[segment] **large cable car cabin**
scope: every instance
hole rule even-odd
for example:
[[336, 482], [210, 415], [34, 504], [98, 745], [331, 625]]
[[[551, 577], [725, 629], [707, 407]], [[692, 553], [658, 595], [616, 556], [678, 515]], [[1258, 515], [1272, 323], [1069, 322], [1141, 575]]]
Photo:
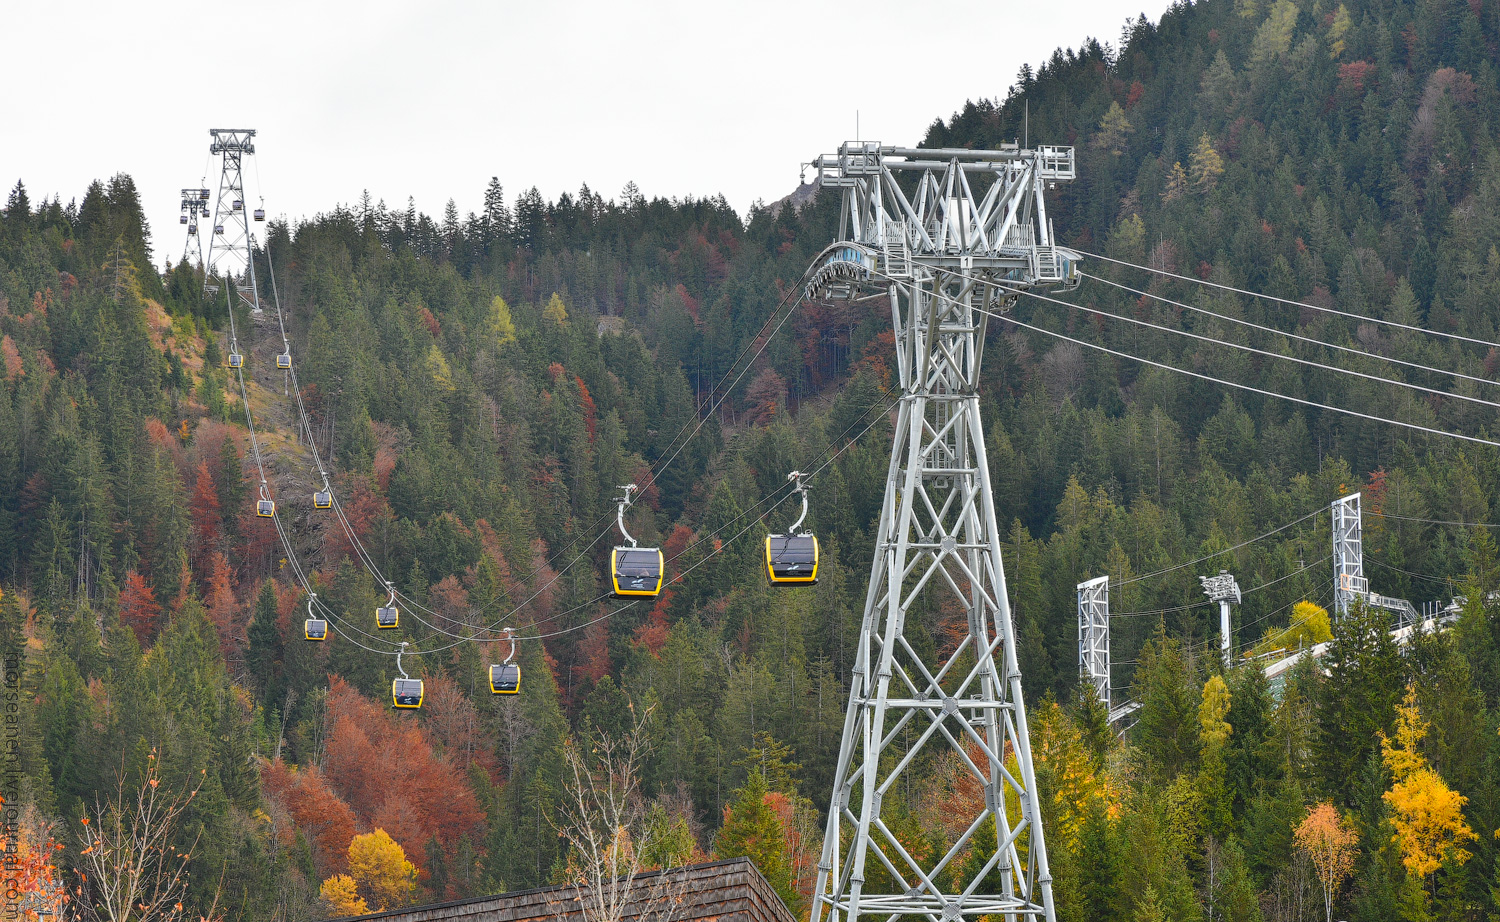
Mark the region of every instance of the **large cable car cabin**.
[[617, 547], [612, 550], [611, 561], [613, 595], [617, 598], [633, 599], [638, 598], [653, 598], [659, 595], [663, 583], [664, 557], [659, 548]]
[[816, 536], [809, 534], [787, 534], [783, 535], [768, 535], [765, 542], [767, 576], [772, 586], [790, 587], [816, 584], [819, 559], [819, 550]]
[[492, 693], [496, 695], [515, 695], [519, 693], [521, 678], [520, 665], [512, 663], [491, 664], [489, 680]]
[[393, 680], [392, 692], [393, 696], [393, 706], [397, 708], [418, 709], [422, 706], [424, 695], [424, 687], [423, 680], [419, 678], [400, 677]]
[[326, 619], [308, 618], [305, 622], [305, 638], [309, 641], [322, 641], [326, 639], [327, 633], [327, 623]]
[[377, 608], [376, 612], [377, 622], [377, 628], [384, 630], [393, 629], [399, 627], [399, 612], [395, 604], [395, 591], [391, 583], [387, 583], [390, 596], [386, 604]]
[[621, 533], [631, 545], [614, 547], [611, 554], [612, 595], [616, 598], [627, 599], [653, 598], [659, 595], [663, 583], [664, 559], [659, 548], [641, 548], [625, 527], [623, 518], [625, 511], [631, 504], [631, 493], [638, 488], [634, 483], [620, 487], [625, 493], [618, 500], [617, 524]]
[[802, 482], [802, 473], [794, 470], [787, 479], [795, 482], [794, 492], [800, 495], [802, 503], [801, 515], [785, 534], [770, 534], [765, 540], [766, 575], [772, 587], [792, 587], [816, 584], [819, 560], [818, 540], [812, 533], [798, 530], [808, 513], [807, 488]]

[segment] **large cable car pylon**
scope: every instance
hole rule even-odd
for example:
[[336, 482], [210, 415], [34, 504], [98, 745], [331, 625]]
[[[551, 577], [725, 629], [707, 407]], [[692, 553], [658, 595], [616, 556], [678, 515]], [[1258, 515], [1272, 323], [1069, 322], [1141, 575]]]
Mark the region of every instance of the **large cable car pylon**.
[[[1079, 255], [1056, 245], [1045, 209], [1045, 189], [1075, 177], [1073, 148], [913, 149], [853, 141], [813, 163], [822, 185], [843, 189], [838, 240], [821, 254], [807, 294], [854, 298], [878, 292], [890, 300], [902, 391], [810, 922], [859, 922], [864, 917], [920, 917], [937, 922], [992, 915], [1014, 922], [1056, 922], [1050, 874], [979, 402], [979, 373], [990, 311], [1014, 297], [954, 276], [950, 269], [1017, 286], [1077, 286]], [[972, 775], [983, 795], [961, 818], [966, 829], [943, 855], [913, 856], [886, 823], [882, 802], [930, 748]], [[947, 657], [930, 664], [904, 636], [908, 616], [924, 594], [952, 592], [967, 615], [967, 635]]]

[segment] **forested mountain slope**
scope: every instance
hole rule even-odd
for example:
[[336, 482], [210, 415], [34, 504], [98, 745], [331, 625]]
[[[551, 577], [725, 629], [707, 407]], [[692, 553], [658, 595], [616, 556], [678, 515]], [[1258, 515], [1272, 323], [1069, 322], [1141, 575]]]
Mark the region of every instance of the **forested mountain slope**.
[[[507, 197], [493, 182], [481, 214], [440, 218], [363, 203], [267, 230], [256, 263], [263, 296], [274, 276], [317, 446], [370, 563], [457, 634], [500, 621], [549, 638], [520, 645], [525, 693], [502, 701], [487, 692], [484, 668], [506, 645], [470, 642], [403, 661], [428, 684], [420, 714], [385, 707], [395, 662], [348, 642], [302, 640], [306, 603], [273, 527], [253, 514], [258, 478], [236, 380], [224, 366], [230, 318], [190, 265], [157, 276], [135, 186], [120, 175], [68, 205], [30, 202], [17, 183], [0, 220], [0, 618], [7, 650], [24, 650], [20, 802], [32, 855], [50, 830], [63, 845], [58, 876], [85, 862], [81, 820], [121, 776], [199, 792], [187, 805], [175, 841], [193, 854], [188, 905], [205, 911], [216, 889], [231, 918], [314, 918], [355, 907], [523, 887], [565, 877], [572, 865], [556, 830], [567, 743], [623, 735], [647, 709], [652, 749], [640, 773], [663, 860], [749, 853], [799, 911], [811, 885], [889, 446], [890, 318], [880, 307], [802, 303], [773, 336], [765, 324], [836, 229], [836, 200], [737, 215], [721, 200], [648, 201], [637, 193]], [[1495, 451], [1233, 391], [997, 325], [984, 384], [999, 515], [1013, 523], [1007, 554], [1063, 919], [1305, 919], [1324, 912], [1315, 870], [1293, 839], [1311, 804], [1330, 802], [1353, 832], [1353, 877], [1336, 892], [1343, 918], [1483, 918], [1496, 911], [1495, 831], [1500, 822], [1500, 629], [1480, 600], [1500, 583], [1496, 546], [1485, 525], [1500, 494]], [[929, 131], [928, 145], [984, 146], [1028, 136], [1078, 146], [1080, 178], [1048, 203], [1061, 239], [1085, 251], [1290, 299], [1494, 341], [1500, 321], [1497, 11], [1466, 3], [1340, 5], [1244, 0], [1173, 7], [1158, 24], [1131, 22], [1117, 52], [1093, 41], [1023, 75], [1004, 102], [975, 102]], [[1271, 646], [1311, 636], [1329, 591], [1327, 502], [1359, 488], [1367, 498], [1366, 558], [1374, 589], [1417, 601], [1469, 597], [1459, 628], [1402, 653], [1375, 637], [1376, 614], [1339, 623], [1328, 676], [1303, 669], [1274, 697], [1253, 663], [1220, 673], [1196, 576], [1228, 566], [1250, 592], [1236, 614], [1243, 647], [1292, 624]], [[273, 313], [235, 315], [270, 486], [321, 602], [367, 630], [386, 595], [336, 523], [308, 502], [319, 477], [297, 419]], [[1245, 354], [1022, 299], [1016, 317], [1078, 339], [1293, 396], [1476, 436], [1494, 432], [1493, 408]], [[1264, 326], [1493, 380], [1500, 353], [1195, 286], [1091, 259], [1091, 275]], [[1119, 690], [1143, 704], [1140, 723], [1122, 746], [1075, 688], [1075, 583], [1111, 575]], [[1090, 280], [1072, 300], [1115, 313], [1493, 400], [1499, 391], [1247, 330]], [[815, 589], [773, 594], [761, 585], [759, 538], [796, 515], [787, 503], [760, 522], [787, 471], [821, 466], [809, 521], [824, 539], [823, 578]], [[602, 604], [618, 483], [650, 483], [629, 522], [687, 575], [651, 607]], [[908, 849], [947, 849], [946, 803], [975, 795], [938, 761], [886, 807]], [[350, 844], [413, 862], [412, 887], [372, 874]], [[959, 612], [911, 612], [936, 655]], [[433, 652], [445, 638], [404, 610], [400, 637]], [[1412, 820], [1418, 803], [1438, 804], [1439, 823]], [[1310, 519], [1265, 540], [1230, 549], [1312, 512]]]

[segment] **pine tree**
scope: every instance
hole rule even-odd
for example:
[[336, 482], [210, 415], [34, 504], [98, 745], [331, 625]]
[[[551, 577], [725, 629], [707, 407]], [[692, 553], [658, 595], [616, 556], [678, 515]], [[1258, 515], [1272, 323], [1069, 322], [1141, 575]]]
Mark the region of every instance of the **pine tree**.
[[283, 642], [278, 626], [278, 600], [274, 584], [267, 579], [259, 593], [249, 630], [249, 648], [246, 662], [252, 681], [256, 684], [262, 702], [269, 708], [274, 709], [280, 706], [280, 677], [283, 654]]
[[764, 774], [756, 767], [751, 772], [744, 786], [736, 791], [732, 801], [725, 809], [724, 823], [714, 841], [714, 852], [720, 858], [749, 857], [785, 903], [794, 907], [799, 899], [792, 886], [784, 832], [780, 820], [767, 802], [768, 787]]

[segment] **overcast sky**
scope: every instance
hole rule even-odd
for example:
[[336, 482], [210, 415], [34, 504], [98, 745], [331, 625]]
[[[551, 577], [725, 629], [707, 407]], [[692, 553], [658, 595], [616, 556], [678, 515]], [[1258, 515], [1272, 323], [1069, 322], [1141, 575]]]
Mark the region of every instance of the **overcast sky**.
[[[947, 117], [968, 99], [1003, 96], [1023, 61], [1038, 65], [1059, 45], [1075, 47], [1088, 35], [1116, 44], [1125, 17], [1143, 12], [1137, 0], [1086, 0], [1038, 5], [964, 0], [827, 4], [761, 0], [751, 3], [512, 2], [259, 0], [253, 3], [142, 3], [18, 0], [0, 10], [6, 47], [0, 63], [0, 181], [7, 190], [23, 178], [34, 203], [44, 196], [81, 197], [89, 181], [123, 171], [134, 176], [145, 201], [157, 263], [181, 253], [177, 190], [204, 180], [216, 187], [219, 165], [208, 158], [209, 127], [255, 127], [257, 152], [245, 177], [251, 207], [261, 195], [271, 216], [305, 217], [358, 199], [363, 189], [397, 209], [413, 196], [419, 209], [439, 218], [450, 196], [463, 214], [477, 210], [489, 177], [499, 176], [508, 200], [535, 184], [549, 200], [584, 183], [611, 199], [632, 179], [647, 197], [722, 194], [742, 214], [755, 199], [775, 200], [797, 186], [799, 164], [855, 136], [856, 122], [864, 140], [915, 144], [935, 117]], [[1156, 0], [1143, 11], [1157, 20], [1167, 4]]]

